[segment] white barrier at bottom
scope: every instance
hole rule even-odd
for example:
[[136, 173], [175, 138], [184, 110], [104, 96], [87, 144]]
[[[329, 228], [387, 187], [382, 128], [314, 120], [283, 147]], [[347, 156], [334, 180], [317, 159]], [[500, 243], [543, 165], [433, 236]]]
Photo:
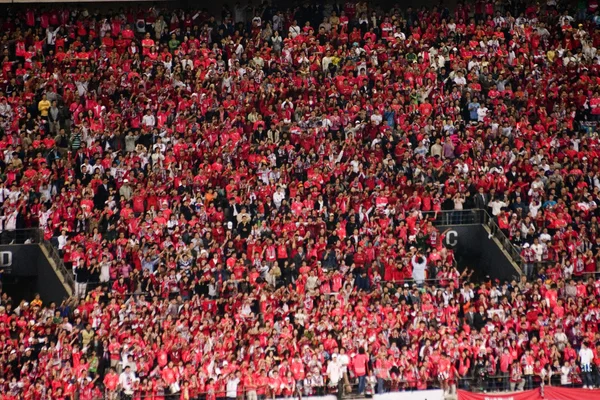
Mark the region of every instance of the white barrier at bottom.
[[[421, 391], [399, 392], [393, 392], [382, 394], [378, 394], [373, 397], [374, 400], [444, 400], [443, 390], [423, 390]], [[303, 400], [335, 400], [338, 398], [333, 395], [328, 395], [326, 396], [315, 396], [303, 398]]]
[[444, 394], [442, 390], [423, 390], [421, 391], [399, 392], [392, 392], [383, 394], [379, 394], [374, 396], [374, 400], [444, 400]]
[[337, 397], [334, 395], [328, 395], [324, 396], [318, 396], [304, 397], [301, 399], [306, 400], [337, 400]]

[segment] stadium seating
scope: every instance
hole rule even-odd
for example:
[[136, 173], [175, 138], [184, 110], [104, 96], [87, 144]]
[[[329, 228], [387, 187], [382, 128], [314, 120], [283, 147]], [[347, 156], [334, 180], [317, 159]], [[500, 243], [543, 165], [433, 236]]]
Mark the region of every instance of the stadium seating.
[[[168, 10], [142, 5], [105, 13], [60, 7], [16, 9], [2, 17], [2, 67], [0, 83], [0, 188], [2, 231], [38, 227], [54, 242], [75, 279], [74, 296], [58, 305], [37, 297], [17, 302], [4, 294], [0, 301], [0, 400], [33, 399], [256, 399], [343, 393], [368, 394], [421, 389], [520, 390], [546, 385], [600, 387], [600, 278], [599, 196], [600, 36], [597, 0], [571, 8], [556, 2], [477, 1], [454, 8], [382, 9], [366, 2], [301, 6], [291, 10], [268, 5], [224, 7], [217, 17], [202, 10]], [[524, 258], [521, 280], [473, 279], [472, 266], [458, 266], [441, 233], [425, 215], [467, 209], [486, 209]]]

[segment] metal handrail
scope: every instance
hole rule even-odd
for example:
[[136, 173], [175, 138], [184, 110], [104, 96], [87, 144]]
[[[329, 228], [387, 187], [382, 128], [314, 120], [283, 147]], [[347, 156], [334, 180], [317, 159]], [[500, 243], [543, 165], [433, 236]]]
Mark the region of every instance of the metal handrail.
[[432, 221], [434, 225], [470, 225], [477, 224], [487, 226], [491, 234], [500, 244], [514, 262], [520, 267], [522, 267], [524, 260], [520, 252], [516, 247], [498, 226], [494, 218], [484, 209], [466, 209], [464, 210], [449, 210], [420, 212], [424, 219], [428, 219]]
[[420, 212], [424, 219], [430, 220], [436, 225], [472, 225], [483, 224], [484, 219], [482, 213], [486, 213], [486, 211], [481, 209], [466, 209], [462, 210], [451, 210], [429, 211]]
[[56, 268], [61, 272], [62, 276], [62, 280], [64, 284], [70, 287], [73, 292], [75, 285], [73, 271], [68, 270], [58, 252], [57, 248], [48, 241], [44, 240], [39, 244], [47, 250], [48, 254], [52, 259], [55, 264]]
[[499, 227], [496, 222], [494, 218], [488, 214], [486, 210], [481, 210], [484, 214], [484, 218], [488, 219], [483, 223], [489, 227], [491, 233], [499, 242], [502, 246], [505, 251], [510, 255], [514, 262], [518, 264], [521, 268], [524, 262], [524, 259], [521, 254], [521, 253], [505, 234]]
[[33, 244], [38, 244], [45, 239], [43, 239], [43, 232], [38, 228], [25, 228], [21, 229], [4, 230], [0, 232], [0, 245], [10, 245]]
[[[494, 375], [476, 376], [472, 373], [466, 376], [457, 376], [453, 378], [454, 390], [458, 389], [476, 393], [483, 391], [487, 393], [510, 393], [510, 374], [498, 373]], [[428, 389], [417, 389], [416, 387], [420, 379], [409, 380], [403, 379], [384, 379], [384, 393], [399, 393], [416, 392], [439, 389], [443, 387], [442, 382], [436, 377], [429, 377], [424, 380]], [[336, 386], [330, 386], [328, 382], [328, 376], [324, 375], [324, 385], [319, 387], [322, 391], [321, 395], [337, 395], [338, 399], [348, 399], [364, 398], [357, 393], [358, 384], [355, 377], [349, 377], [348, 386], [342, 378]], [[249, 392], [261, 389], [266, 392], [264, 399], [277, 399], [302, 397], [298, 387], [293, 396], [275, 395], [268, 384], [264, 384], [252, 389], [242, 387], [237, 399], [246, 399]], [[540, 379], [533, 375], [528, 375], [531, 379], [528, 390], [542, 389], [546, 386], [552, 387], [551, 376]], [[124, 391], [120, 388], [112, 392], [102, 387], [102, 397], [94, 397], [93, 400], [106, 400], [113, 399]], [[145, 394], [137, 388], [133, 397], [139, 399], [146, 399], [155, 396]], [[571, 379], [570, 384], [560, 387], [577, 388], [583, 385]], [[572, 372], [571, 377], [581, 379], [581, 373]], [[174, 398], [179, 398], [182, 390], [170, 395]], [[195, 392], [201, 397], [210, 393], [206, 392]], [[76, 399], [80, 394], [80, 388], [76, 389]], [[375, 394], [377, 384], [373, 384], [372, 389]], [[352, 391], [344, 393], [347, 386]], [[226, 394], [220, 390], [219, 393]], [[527, 382], [523, 374], [523, 379]]]

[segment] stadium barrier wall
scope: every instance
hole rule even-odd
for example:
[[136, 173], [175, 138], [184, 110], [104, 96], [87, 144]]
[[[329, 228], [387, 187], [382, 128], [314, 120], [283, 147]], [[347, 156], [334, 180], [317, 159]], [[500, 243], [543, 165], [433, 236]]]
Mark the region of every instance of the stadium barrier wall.
[[458, 400], [595, 400], [600, 399], [600, 390], [589, 390], [578, 388], [570, 388], [550, 386], [543, 386], [543, 387], [535, 389], [518, 392], [508, 393], [475, 393], [463, 390], [457, 390]]
[[[444, 400], [444, 395], [442, 390], [423, 390], [421, 391], [399, 392], [393, 392], [382, 394], [377, 394], [372, 397], [375, 400]], [[327, 395], [325, 396], [319, 396], [303, 397], [303, 400], [337, 400], [338, 398], [334, 395]]]
[[37, 292], [47, 302], [53, 301], [59, 303], [69, 295], [52, 267], [49, 263], [39, 244], [11, 244], [9, 245], [0, 245], [0, 268], [5, 284], [4, 288], [10, 290], [11, 285], [19, 292], [24, 293], [15, 293], [16, 298], [20, 298], [28, 292]]
[[454, 250], [456, 259], [460, 266], [475, 269], [476, 274], [482, 278], [487, 275], [502, 280], [510, 280], [520, 275], [520, 272], [515, 269], [511, 261], [496, 243], [492, 237], [490, 237], [483, 225], [438, 225], [437, 227], [442, 233], [448, 229], [445, 235], [445, 245]]
[[435, 390], [428, 390], [405, 392], [392, 392], [388, 393], [380, 394], [373, 396], [374, 400], [444, 400], [444, 394], [442, 390], [437, 389]]

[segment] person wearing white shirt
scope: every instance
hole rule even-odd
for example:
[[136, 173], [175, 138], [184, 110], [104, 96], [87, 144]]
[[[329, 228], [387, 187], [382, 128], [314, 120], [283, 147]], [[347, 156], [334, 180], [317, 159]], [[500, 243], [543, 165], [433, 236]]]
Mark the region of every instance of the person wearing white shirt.
[[48, 221], [52, 212], [52, 210], [46, 209], [46, 205], [42, 205], [42, 209], [38, 212], [39, 224], [40, 228], [46, 229], [48, 225]]
[[5, 98], [4, 97], [0, 103], [0, 117], [1, 115], [4, 119], [9, 118], [12, 114], [12, 108]]
[[569, 261], [567, 261], [565, 265], [563, 267], [562, 274], [564, 279], [571, 279], [572, 275], [574, 271], [574, 265]]
[[294, 20], [292, 24], [289, 28], [289, 33], [292, 39], [296, 37], [301, 33], [301, 29], [299, 25], [298, 26], [297, 21]]
[[181, 60], [181, 64], [183, 69], [186, 70], [189, 66], [192, 70], [194, 66], [193, 61], [188, 55], [188, 57]]
[[566, 10], [564, 14], [559, 19], [560, 25], [563, 26], [564, 26], [571, 23], [574, 19], [569, 15], [568, 14]]
[[18, 209], [15, 209], [11, 211], [7, 211], [5, 215], [1, 217], [0, 217], [3, 221], [4, 223], [3, 227], [5, 231], [14, 231], [16, 228], [16, 223], [18, 215], [19, 214]]
[[131, 373], [135, 375], [137, 371], [137, 366], [134, 360], [133, 361], [133, 356], [129, 353], [124, 351], [121, 355], [122, 357], [121, 364], [122, 366], [122, 370], [125, 371], [128, 366], [131, 370]]
[[489, 110], [488, 108], [482, 105], [477, 109], [478, 122], [483, 122]]
[[13, 158], [13, 154], [14, 150], [13, 151], [12, 146], [10, 146], [9, 149], [4, 152], [4, 160], [5, 164], [10, 164]]
[[228, 399], [235, 399], [237, 398], [237, 394], [238, 386], [241, 380], [240, 378], [241, 376], [241, 371], [237, 370], [234, 376], [233, 373], [230, 378], [227, 380], [226, 389], [226, 395]]
[[155, 151], [157, 150], [155, 149], [159, 149], [161, 153], [164, 153], [166, 150], [166, 145], [163, 143], [161, 138], [157, 138], [158, 141], [152, 146], [152, 150]]
[[235, 49], [235, 53], [238, 59], [241, 59], [242, 55], [244, 52], [244, 46], [240, 43], [238, 43]]
[[68, 237], [65, 230], [62, 230], [61, 235], [60, 234], [57, 238], [58, 245], [58, 249], [61, 250], [66, 246], [68, 239]]
[[580, 364], [583, 377], [583, 388], [585, 389], [589, 388], [593, 390], [594, 386], [592, 375], [592, 361], [594, 357], [594, 354], [591, 348], [588, 347], [588, 343], [584, 341], [579, 351], [578, 356]]
[[540, 234], [539, 238], [543, 243], [550, 241], [552, 238], [550, 234], [548, 232], [546, 228], [545, 228], [541, 234]]
[[489, 202], [488, 205], [492, 210], [492, 214], [497, 217], [500, 213], [502, 209], [503, 208], [508, 206], [508, 203], [505, 202], [499, 199], [495, 199], [495, 200]]
[[135, 375], [132, 371], [130, 366], [128, 364], [120, 375], [119, 378], [119, 384], [123, 391], [126, 396], [132, 396], [134, 393], [134, 384], [137, 379]]
[[378, 126], [381, 125], [382, 121], [383, 121], [383, 117], [377, 109], [375, 113], [371, 115], [370, 120]]
[[536, 262], [541, 262], [542, 260], [543, 255], [544, 251], [544, 247], [545, 245], [539, 243], [538, 238], [535, 238], [532, 245], [531, 244], [531, 248], [534, 252], [534, 254]]
[[335, 352], [329, 362], [327, 368], [327, 375], [329, 379], [329, 385], [332, 387], [336, 387], [342, 378], [343, 375], [342, 370], [342, 366], [339, 359], [337, 354]]
[[426, 258], [419, 254], [414, 255], [411, 260], [413, 270], [412, 277], [417, 285], [422, 286], [424, 282], [425, 278], [425, 272], [427, 268]]
[[571, 374], [572, 368], [569, 362], [570, 361], [565, 361], [564, 365], [563, 365], [560, 370], [561, 378], [560, 376], [561, 381], [561, 385], [564, 386], [571, 385], [572, 381], [571, 378]]
[[[47, 44], [51, 46], [54, 46], [56, 42], [57, 35], [60, 29], [60, 26], [54, 30], [48, 27], [46, 30]], [[103, 34], [102, 37], [104, 36]]]
[[346, 353], [344, 348], [341, 348], [340, 353], [339, 355], [338, 353], [338, 361], [340, 365], [341, 372], [343, 379], [344, 384], [348, 393], [351, 389], [347, 373], [348, 369], [348, 365], [350, 364], [350, 358]]
[[478, 59], [473, 59], [469, 61], [467, 69], [470, 71], [474, 68], [480, 66], [480, 63], [476, 60]]
[[325, 57], [323, 57], [322, 62], [322, 70], [324, 73], [328, 73], [330, 64], [333, 62], [333, 59], [330, 53], [330, 51], [327, 51]]
[[0, 183], [0, 204], [3, 204], [5, 200], [9, 197], [10, 193], [10, 190], [6, 188], [4, 183]]
[[145, 127], [150, 128], [154, 128], [154, 127], [156, 124], [156, 120], [154, 116], [151, 112], [151, 110], [148, 110], [146, 114], [147, 115], [144, 115], [142, 119], [142, 123]]
[[568, 338], [561, 326], [558, 326], [557, 329], [558, 330], [554, 335], [554, 340], [559, 350], [562, 352], [565, 347], [567, 342], [568, 342]]
[[282, 203], [286, 196], [284, 190], [280, 185], [277, 190], [273, 195], [273, 201], [276, 207], [279, 209]]
[[456, 85], [461, 86], [465, 86], [467, 82], [466, 83], [466, 79], [463, 75], [462, 72], [459, 72], [455, 78], [453, 80]]
[[536, 218], [538, 213], [538, 211], [541, 207], [542, 205], [540, 201], [533, 200], [529, 205], [529, 216], [533, 217], [531, 218]]

